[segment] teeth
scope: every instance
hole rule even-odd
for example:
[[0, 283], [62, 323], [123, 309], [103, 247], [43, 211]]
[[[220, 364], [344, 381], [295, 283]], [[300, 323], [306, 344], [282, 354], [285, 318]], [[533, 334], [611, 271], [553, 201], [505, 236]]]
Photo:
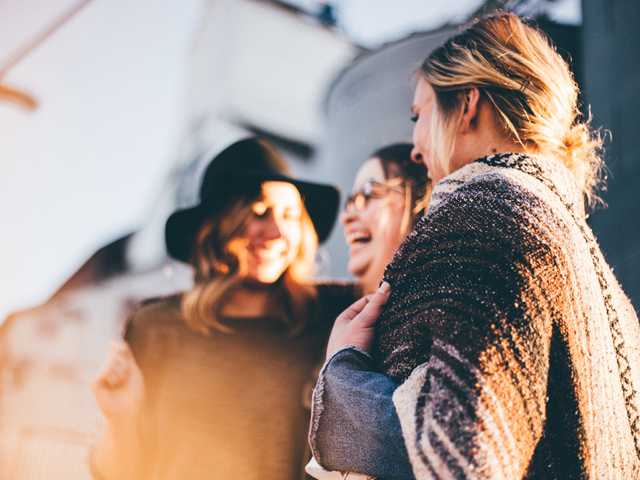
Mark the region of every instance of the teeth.
[[361, 231], [357, 231], [355, 232], [351, 232], [346, 235], [346, 240], [348, 244], [352, 244], [358, 242], [365, 241], [369, 241], [371, 237], [368, 233]]
[[264, 250], [260, 251], [254, 250], [253, 253], [256, 257], [262, 260], [267, 261], [278, 259], [283, 255], [283, 252], [278, 251], [274, 251]]

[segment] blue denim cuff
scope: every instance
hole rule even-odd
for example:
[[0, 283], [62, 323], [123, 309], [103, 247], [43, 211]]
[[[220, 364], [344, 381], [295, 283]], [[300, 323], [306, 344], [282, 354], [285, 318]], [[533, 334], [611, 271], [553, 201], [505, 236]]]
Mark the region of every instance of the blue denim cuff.
[[392, 396], [398, 385], [387, 377], [373, 371], [373, 360], [367, 352], [352, 345], [347, 345], [334, 353], [323, 365], [313, 397], [311, 428], [309, 439], [314, 456], [319, 464], [329, 470], [359, 473], [392, 480], [414, 479]]
[[322, 375], [329, 365], [331, 363], [336, 359], [336, 361], [346, 361], [347, 364], [352, 363], [355, 359], [354, 357], [361, 359], [361, 362], [356, 362], [356, 366], [363, 367], [367, 370], [373, 370], [373, 360], [370, 354], [364, 350], [354, 345], [345, 345], [333, 353], [325, 362], [321, 370], [320, 375]]

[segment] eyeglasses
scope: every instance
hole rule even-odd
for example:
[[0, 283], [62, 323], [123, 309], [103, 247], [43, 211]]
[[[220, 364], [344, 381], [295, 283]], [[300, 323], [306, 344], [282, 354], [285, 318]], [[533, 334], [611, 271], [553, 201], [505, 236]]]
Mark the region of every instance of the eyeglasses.
[[356, 212], [362, 212], [366, 207], [370, 199], [378, 199], [386, 197], [392, 190], [402, 193], [402, 189], [398, 188], [406, 185], [403, 178], [398, 177], [388, 182], [382, 183], [371, 180], [364, 183], [360, 190], [350, 195], [347, 199], [345, 206], [345, 210], [348, 210], [352, 205]]

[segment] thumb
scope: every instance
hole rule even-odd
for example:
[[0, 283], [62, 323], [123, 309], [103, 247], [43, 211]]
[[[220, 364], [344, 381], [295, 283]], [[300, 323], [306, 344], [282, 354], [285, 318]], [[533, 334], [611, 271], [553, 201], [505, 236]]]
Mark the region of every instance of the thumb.
[[383, 281], [378, 289], [368, 303], [373, 303], [379, 306], [384, 306], [387, 302], [391, 292], [391, 288], [389, 284], [385, 281]]
[[370, 326], [374, 324], [380, 315], [386, 304], [391, 291], [391, 287], [387, 282], [383, 282], [378, 289], [369, 300], [366, 305], [358, 316], [360, 321], [364, 325]]

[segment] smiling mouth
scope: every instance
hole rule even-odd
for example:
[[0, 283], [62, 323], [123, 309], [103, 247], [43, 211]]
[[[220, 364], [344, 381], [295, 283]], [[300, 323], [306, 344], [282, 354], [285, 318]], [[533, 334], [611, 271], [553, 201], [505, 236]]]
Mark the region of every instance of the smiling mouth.
[[279, 260], [285, 256], [284, 252], [280, 251], [264, 250], [260, 251], [252, 250], [251, 253], [258, 262], [263, 263], [267, 263]]
[[352, 232], [346, 235], [346, 241], [348, 245], [365, 244], [371, 241], [371, 235], [365, 232], [357, 231], [359, 232]]

